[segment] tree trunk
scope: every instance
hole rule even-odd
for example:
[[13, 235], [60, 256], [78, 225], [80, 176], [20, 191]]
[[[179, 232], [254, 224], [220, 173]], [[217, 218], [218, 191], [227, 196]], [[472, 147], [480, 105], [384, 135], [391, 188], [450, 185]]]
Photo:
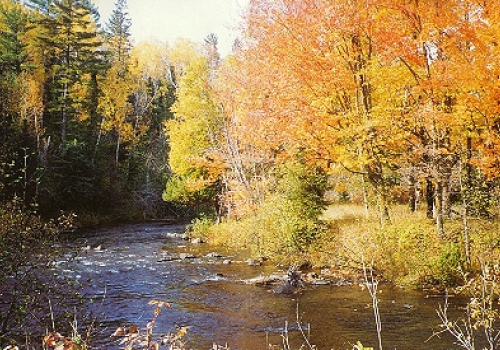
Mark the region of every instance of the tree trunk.
[[98, 81], [96, 73], [92, 73], [91, 77], [91, 81], [90, 106], [90, 127], [88, 131], [88, 144], [90, 145], [97, 136], [100, 131], [99, 115], [97, 110], [99, 101], [99, 88]]
[[67, 102], [68, 94], [68, 84], [64, 82], [63, 95], [62, 117], [61, 136], [61, 145], [63, 148], [66, 143], [67, 139], [68, 119], [67, 111], [68, 107], [68, 100]]
[[468, 224], [468, 205], [467, 200], [465, 194], [466, 189], [461, 179], [460, 184], [462, 196], [462, 215], [463, 235], [465, 248], [466, 264], [469, 269], [471, 265], [471, 251], [470, 232], [470, 228]]
[[444, 231], [444, 226], [443, 203], [443, 185], [440, 179], [437, 183], [435, 194], [435, 209], [436, 225], [437, 233], [439, 238], [445, 238]]
[[363, 204], [366, 218], [370, 217], [369, 216], [369, 210], [368, 195], [367, 191], [365, 178], [363, 174], [361, 177], [362, 181], [362, 188]]
[[381, 227], [385, 226], [386, 223], [390, 223], [390, 216], [388, 207], [388, 203], [387, 192], [385, 187], [381, 187], [378, 191], [379, 213]]
[[416, 185], [415, 177], [412, 175], [410, 175], [409, 180], [409, 208], [411, 212], [415, 212], [417, 208], [416, 202], [417, 202], [416, 188], [415, 183]]
[[434, 185], [429, 177], [428, 179], [427, 177], [426, 184], [426, 195], [427, 211], [426, 216], [427, 214], [427, 218], [432, 219], [434, 218], [434, 194], [435, 190], [434, 189]]
[[[67, 140], [68, 126], [68, 120], [69, 98], [69, 84], [68, 82], [70, 73], [69, 72], [70, 68], [71, 52], [71, 48], [69, 44], [65, 47], [64, 55], [63, 79], [64, 80], [63, 87], [63, 94], [62, 117], [61, 144], [61, 147], [64, 147]], [[69, 39], [70, 29], [68, 27], [66, 35]]]
[[119, 159], [120, 147], [121, 135], [118, 131], [115, 153], [115, 163], [117, 169], [119, 165]]
[[443, 179], [442, 184], [442, 197], [441, 195], [442, 204], [443, 208], [442, 209], [444, 218], [449, 219], [451, 218], [452, 209], [451, 206], [451, 174], [449, 174]]
[[470, 187], [472, 170], [470, 162], [472, 158], [472, 140], [470, 136], [467, 139], [467, 148], [465, 170], [465, 184], [462, 180], [462, 163], [460, 163], [460, 187], [462, 202], [462, 217], [463, 233], [465, 249], [466, 263], [469, 270], [471, 266], [471, 251], [470, 232], [470, 228], [468, 224], [469, 207], [467, 191], [469, 191]]

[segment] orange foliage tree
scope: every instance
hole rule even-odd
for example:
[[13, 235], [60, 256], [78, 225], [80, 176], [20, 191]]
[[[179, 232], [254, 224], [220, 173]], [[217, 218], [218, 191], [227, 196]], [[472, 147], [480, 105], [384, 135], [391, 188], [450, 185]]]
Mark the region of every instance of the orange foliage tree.
[[[299, 155], [309, 162], [329, 170], [336, 164], [360, 175], [370, 183], [377, 194], [382, 223], [389, 219], [387, 205], [390, 188], [406, 179], [413, 193], [415, 187], [425, 187], [428, 196], [429, 214], [435, 216], [439, 235], [444, 235], [443, 222], [451, 213], [451, 192], [465, 190], [460, 185], [464, 169], [471, 169], [491, 179], [497, 176], [499, 161], [496, 150], [500, 141], [498, 123], [498, 3], [482, 1], [424, 1], [366, 0], [362, 1], [290, 0], [251, 0], [242, 30], [243, 40], [219, 74], [223, 86], [219, 91], [219, 98], [226, 114], [229, 135], [237, 148], [239, 165], [243, 160], [259, 165], [274, 163]], [[241, 183], [249, 182], [240, 176]], [[258, 159], [250, 153], [259, 153]]]

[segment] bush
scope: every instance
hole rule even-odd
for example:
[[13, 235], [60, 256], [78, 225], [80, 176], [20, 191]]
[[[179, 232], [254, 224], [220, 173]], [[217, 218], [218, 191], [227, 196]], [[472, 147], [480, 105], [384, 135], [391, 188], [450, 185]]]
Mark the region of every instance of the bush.
[[[36, 214], [21, 210], [19, 203], [15, 201], [0, 208], [0, 266], [0, 294], [2, 298], [0, 305], [0, 345], [8, 336], [13, 338], [30, 334], [42, 324], [50, 324], [49, 305], [49, 299], [53, 302], [53, 317], [59, 310], [56, 306], [57, 300], [62, 300], [69, 297], [69, 290], [65, 289], [65, 284], [55, 276], [42, 272], [50, 267], [51, 263], [59, 253], [54, 243], [58, 233], [70, 226], [70, 216], [61, 217], [59, 221], [44, 222]], [[31, 324], [29, 323], [37, 319], [39, 323]], [[55, 297], [57, 293], [60, 298]]]
[[425, 220], [414, 220], [399, 220], [394, 224], [388, 225], [383, 228], [378, 228], [379, 232], [376, 245], [377, 244], [379, 252], [376, 260], [379, 268], [383, 271], [386, 278], [402, 282], [418, 283], [425, 279], [428, 275], [432, 274], [432, 260], [430, 257], [437, 255], [438, 246], [439, 242], [433, 225]]
[[326, 191], [328, 187], [326, 175], [319, 169], [308, 168], [303, 164], [296, 162], [287, 164], [278, 169], [277, 184], [277, 189], [274, 200], [277, 203], [273, 203], [273, 196], [271, 198], [271, 205], [276, 204], [278, 209], [282, 214], [282, 224], [288, 246], [293, 249], [303, 250], [312, 242], [319, 229], [319, 217], [326, 208], [326, 203], [324, 197]]
[[463, 282], [462, 272], [465, 271], [464, 264], [465, 266], [465, 258], [459, 245], [453, 242], [447, 242], [442, 248], [441, 252], [434, 267], [433, 277], [439, 285], [453, 286]]
[[203, 215], [202, 214], [199, 218], [195, 218], [187, 227], [186, 230], [189, 235], [189, 236], [198, 237], [205, 237], [209, 234], [211, 227], [215, 224], [215, 220], [209, 216]]
[[268, 256], [305, 252], [323, 227], [319, 217], [325, 208], [324, 194], [327, 188], [327, 182], [326, 175], [319, 170], [307, 167], [299, 162], [292, 162], [278, 168], [267, 190], [267, 194], [263, 202], [253, 213], [238, 220], [231, 219], [205, 230], [213, 241], [231, 246], [235, 248], [250, 248], [255, 255]]

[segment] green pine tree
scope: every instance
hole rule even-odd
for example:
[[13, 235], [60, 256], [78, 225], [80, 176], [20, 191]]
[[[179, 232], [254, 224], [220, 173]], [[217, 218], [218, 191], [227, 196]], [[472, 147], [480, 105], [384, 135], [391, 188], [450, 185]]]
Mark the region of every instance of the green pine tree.
[[[71, 124], [76, 124], [77, 119], [87, 119], [89, 112], [86, 103], [89, 94], [84, 90], [91, 84], [92, 76], [103, 55], [101, 51], [102, 42], [99, 37], [94, 9], [88, 1], [74, 0], [61, 0], [53, 3], [40, 23], [44, 27], [39, 39], [47, 46], [51, 48], [48, 69], [52, 78], [50, 82], [50, 96], [48, 105], [53, 127], [60, 125], [60, 145], [64, 146], [68, 140], [68, 135], [71, 131]], [[76, 128], [72, 138], [77, 138]]]
[[118, 0], [115, 5], [115, 7], [107, 24], [106, 33], [107, 42], [109, 46], [109, 50], [111, 54], [111, 58], [114, 64], [118, 64], [122, 66], [122, 69], [125, 69], [130, 53], [132, 45], [130, 41], [130, 37], [131, 35], [130, 30], [132, 23], [127, 11], [127, 0]]
[[0, 32], [0, 71], [3, 73], [12, 72], [18, 75], [26, 66], [29, 57], [27, 47], [26, 36], [27, 32], [33, 28], [29, 21], [29, 13], [20, 6], [11, 4], [10, 6], [0, 2], [0, 18], [2, 18], [3, 28]]

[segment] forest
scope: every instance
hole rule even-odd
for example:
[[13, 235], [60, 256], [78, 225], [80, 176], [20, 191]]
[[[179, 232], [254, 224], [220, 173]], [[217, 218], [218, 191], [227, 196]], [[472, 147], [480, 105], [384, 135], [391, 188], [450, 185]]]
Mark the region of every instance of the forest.
[[[1, 284], [15, 276], [24, 283], [32, 278], [35, 270], [25, 266], [44, 265], [57, 250], [49, 248], [54, 237], [75, 225], [80, 228], [103, 224], [161, 219], [192, 220], [188, 231], [211, 242], [246, 250], [256, 257], [278, 259], [299, 265], [328, 266], [357, 272], [366, 261], [384, 279], [398, 283], [442, 288], [457, 285], [478, 286], [479, 276], [490, 276], [492, 296], [498, 291], [500, 232], [499, 228], [500, 126], [500, 2], [490, 0], [251, 0], [242, 16], [240, 35], [227, 58], [219, 55], [216, 35], [208, 33], [203, 42], [132, 42], [126, 0], [117, 0], [110, 18], [104, 25], [92, 0], [0, 0], [0, 240]], [[0, 333], [6, 333], [20, 298], [12, 294], [12, 314], [0, 317]]]

